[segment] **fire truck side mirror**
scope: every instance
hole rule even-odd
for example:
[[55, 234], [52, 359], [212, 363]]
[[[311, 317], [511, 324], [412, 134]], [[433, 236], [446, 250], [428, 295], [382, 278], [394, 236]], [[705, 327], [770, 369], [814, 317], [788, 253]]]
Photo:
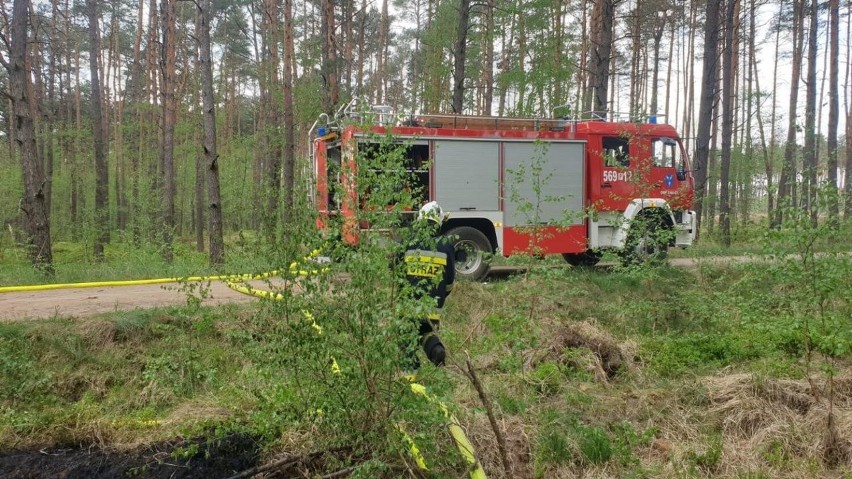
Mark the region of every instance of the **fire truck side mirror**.
[[680, 163], [678, 166], [676, 173], [676, 178], [677, 176], [678, 181], [686, 181], [687, 177], [687, 171], [684, 164]]

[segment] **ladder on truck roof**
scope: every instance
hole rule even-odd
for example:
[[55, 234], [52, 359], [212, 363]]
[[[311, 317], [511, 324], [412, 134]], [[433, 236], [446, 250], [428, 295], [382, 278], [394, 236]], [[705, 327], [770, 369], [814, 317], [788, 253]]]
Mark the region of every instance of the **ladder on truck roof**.
[[556, 110], [569, 107], [565, 105], [553, 108], [553, 118], [508, 117], [443, 114], [398, 115], [390, 105], [374, 105], [359, 97], [355, 97], [348, 103], [340, 107], [334, 115], [321, 114], [310, 130], [308, 137], [323, 136], [324, 132], [338, 130], [343, 119], [357, 123], [370, 123], [380, 126], [398, 126], [482, 130], [505, 130], [571, 132], [576, 131], [576, 125], [580, 123], [598, 122], [642, 124], [654, 124], [665, 118], [665, 114], [639, 115], [634, 113], [607, 111], [595, 111], [583, 112], [561, 117], [555, 117]]

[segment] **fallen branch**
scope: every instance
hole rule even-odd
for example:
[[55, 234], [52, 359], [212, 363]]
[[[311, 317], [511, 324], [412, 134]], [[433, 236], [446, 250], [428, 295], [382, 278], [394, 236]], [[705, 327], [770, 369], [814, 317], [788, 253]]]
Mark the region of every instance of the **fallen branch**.
[[347, 476], [355, 470], [357, 466], [353, 466], [322, 476], [321, 475], [321, 479], [333, 479]]
[[482, 403], [486, 410], [491, 427], [496, 437], [504, 471], [505, 477], [512, 477], [511, 470], [505, 445], [505, 440], [496, 420], [492, 406], [477, 375], [468, 355], [467, 356], [466, 362], [467, 370], [465, 373], [471, 381], [477, 392]]
[[[311, 452], [293, 457], [293, 456], [251, 468], [230, 477], [226, 479], [241, 479], [248, 478], [260, 473], [276, 469], [283, 469], [299, 463], [313, 459], [324, 454], [340, 452], [349, 449], [344, 447], [328, 450]], [[331, 477], [343, 477], [341, 476], [328, 476]]]

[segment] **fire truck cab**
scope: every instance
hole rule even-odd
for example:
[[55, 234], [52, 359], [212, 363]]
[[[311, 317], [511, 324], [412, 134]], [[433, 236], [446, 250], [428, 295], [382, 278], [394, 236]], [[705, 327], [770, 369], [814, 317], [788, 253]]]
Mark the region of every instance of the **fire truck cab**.
[[358, 233], [370, 226], [356, 222], [357, 188], [347, 179], [357, 178], [359, 152], [369, 149], [378, 135], [388, 135], [405, 146], [405, 165], [423, 192], [422, 202], [437, 200], [449, 216], [441, 231], [452, 239], [457, 251], [457, 275], [478, 280], [487, 273], [490, 254], [561, 254], [571, 265], [594, 265], [605, 250], [615, 250], [631, 261], [663, 257], [670, 246], [687, 247], [693, 243], [696, 231], [695, 212], [691, 210], [694, 191], [689, 159], [677, 132], [671, 125], [608, 120], [532, 119], [445, 115], [426, 115], [402, 120], [386, 108], [365, 110], [354, 102], [341, 109], [333, 118], [323, 115], [311, 130], [310, 148], [313, 177], [311, 194], [322, 223], [331, 214], [353, 219], [346, 241], [357, 242]]

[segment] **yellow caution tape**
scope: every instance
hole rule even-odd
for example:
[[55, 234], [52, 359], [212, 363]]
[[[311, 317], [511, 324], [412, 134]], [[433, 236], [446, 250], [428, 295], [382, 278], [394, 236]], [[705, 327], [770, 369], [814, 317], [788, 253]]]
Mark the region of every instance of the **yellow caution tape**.
[[402, 435], [404, 440], [408, 447], [409, 451], [415, 462], [417, 466], [420, 470], [427, 471], [428, 469], [425, 459], [416, 444], [407, 432], [397, 423], [396, 428]]
[[[33, 285], [24, 285], [0, 287], [0, 293], [27, 292], [63, 289], [129, 286], [159, 284], [182, 282], [192, 282], [215, 281], [234, 282], [265, 279], [279, 275], [280, 271], [277, 270], [258, 274], [248, 274], [201, 276], [160, 278], [133, 280], [107, 281], [68, 283], [60, 283]], [[309, 270], [301, 268], [297, 262], [292, 262], [288, 269], [290, 273], [300, 276], [308, 276], [329, 270], [326, 268]], [[316, 248], [304, 260], [310, 260], [321, 253], [321, 249]]]
[[[473, 446], [469, 440], [456, 417], [450, 413], [444, 403], [435, 399], [428, 394], [424, 386], [415, 382], [411, 382], [410, 387], [413, 393], [424, 397], [431, 402], [436, 403], [444, 415], [449, 421], [448, 430], [462, 456], [471, 468], [469, 474], [471, 479], [487, 479], [484, 470], [479, 462], [476, 458]], [[406, 435], [406, 439], [410, 444], [409, 449], [416, 462], [419, 450], [410, 438]], [[425, 465], [421, 470], [426, 470]], [[419, 461], [417, 466], [420, 467]]]

